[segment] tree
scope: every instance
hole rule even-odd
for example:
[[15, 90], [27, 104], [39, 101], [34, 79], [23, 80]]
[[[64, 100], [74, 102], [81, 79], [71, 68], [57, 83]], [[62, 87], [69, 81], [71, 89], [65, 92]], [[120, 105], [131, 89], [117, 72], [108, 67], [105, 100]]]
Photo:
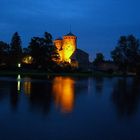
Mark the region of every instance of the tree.
[[94, 64], [97, 65], [103, 62], [104, 62], [104, 55], [102, 53], [98, 53], [97, 52], [96, 57], [94, 61]]
[[29, 55], [30, 51], [29, 48], [23, 48], [23, 52], [22, 53], [26, 55]]
[[46, 44], [51, 45], [53, 45], [52, 36], [50, 33], [46, 32], [45, 31], [44, 36]]
[[11, 49], [10, 51], [12, 63], [12, 65], [13, 65], [17, 66], [16, 65], [21, 62], [22, 54], [21, 40], [19, 35], [18, 32], [15, 32], [12, 37], [10, 45]]
[[9, 44], [6, 43], [2, 41], [0, 41], [0, 53], [7, 52], [8, 52], [9, 48]]
[[0, 41], [0, 63], [6, 63], [8, 58], [9, 50], [9, 44], [6, 43], [2, 41]]
[[114, 61], [120, 68], [123, 72], [127, 72], [128, 69], [130, 69], [130, 67], [135, 69], [140, 65], [139, 61], [140, 59], [140, 55], [139, 40], [134, 37], [133, 35], [128, 35], [130, 36], [121, 36], [116, 47], [115, 48], [111, 53], [111, 56]]
[[47, 58], [47, 62], [48, 62], [52, 63], [54, 59], [54, 61], [57, 59], [59, 59], [59, 55], [57, 51], [57, 49], [54, 45], [52, 39], [52, 35], [50, 33], [46, 32], [45, 31], [44, 37], [46, 38], [44, 38], [46, 45], [46, 50]]
[[44, 37], [34, 37], [32, 38], [30, 43], [28, 47], [30, 51], [30, 53], [33, 58], [33, 62], [36, 67], [41, 68], [47, 69], [51, 67], [51, 65], [52, 67], [54, 63], [53, 62], [53, 57], [56, 57], [56, 53], [57, 54], [55, 46], [53, 44], [52, 37], [50, 33], [46, 32], [45, 33]]

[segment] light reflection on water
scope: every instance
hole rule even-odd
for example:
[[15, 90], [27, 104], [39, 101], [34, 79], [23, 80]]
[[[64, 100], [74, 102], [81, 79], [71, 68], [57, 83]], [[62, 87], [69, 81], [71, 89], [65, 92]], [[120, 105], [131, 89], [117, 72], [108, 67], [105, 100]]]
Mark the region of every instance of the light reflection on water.
[[[70, 113], [73, 111], [77, 96], [78, 94], [78, 96], [84, 92], [85, 92], [85, 95], [91, 96], [93, 99], [93, 96], [98, 97], [111, 99], [112, 103], [116, 106], [119, 115], [122, 114], [128, 113], [128, 115], [134, 114], [137, 107], [135, 106], [139, 103], [140, 81], [139, 79], [131, 78], [122, 78], [106, 79], [101, 77], [95, 78], [91, 78], [79, 79], [68, 77], [60, 77], [62, 76], [54, 77], [49, 77], [48, 79], [44, 80], [39, 80], [35, 79], [35, 80], [29, 77], [22, 77], [19, 74], [15, 80], [12, 76], [12, 78], [0, 78], [0, 82], [3, 83], [5, 88], [3, 88], [1, 83], [0, 87], [3, 91], [1, 92], [10, 91], [12, 99], [14, 97], [17, 100], [12, 100], [14, 101], [18, 100], [23, 97], [18, 97], [17, 93], [18, 94], [27, 95], [29, 100], [29, 102], [38, 103], [37, 102], [41, 105], [45, 104], [45, 99], [47, 104], [49, 104], [53, 101], [54, 104], [56, 109], [62, 113]], [[106, 90], [111, 90], [107, 93]], [[15, 89], [15, 85], [16, 83], [16, 87]], [[18, 98], [15, 97], [17, 96]]]
[[[75, 83], [73, 79], [69, 77], [55, 77], [52, 82], [52, 93], [54, 98], [55, 104], [57, 108], [61, 108], [59, 109], [64, 113], [68, 113], [72, 111], [73, 110], [74, 102], [74, 92], [75, 88], [74, 85]], [[27, 77], [23, 78], [22, 82], [21, 80], [21, 76], [19, 75], [18, 74], [17, 81], [17, 90], [20, 94], [21, 86], [21, 82], [23, 83], [23, 87], [24, 93], [25, 94], [29, 96], [30, 96], [31, 92], [31, 78]]]
[[[140, 88], [139, 84], [139, 80], [131, 78], [127, 79], [120, 78], [116, 79], [112, 82], [111, 78], [109, 81], [110, 83], [111, 81], [112, 87], [106, 86], [106, 85], [108, 81], [107, 79], [105, 83], [104, 82], [105, 79], [101, 77], [95, 78], [94, 79], [88, 78], [83, 80], [79, 80], [69, 77], [64, 77], [60, 76], [51, 78], [49, 77], [45, 80], [39, 80], [35, 79], [35, 80], [29, 77], [21, 77], [21, 75], [18, 75], [16, 80], [12, 78], [7, 80], [7, 77], [5, 80], [2, 78], [1, 80], [13, 83], [11, 85], [11, 90], [12, 96], [16, 99], [15, 97], [18, 95], [14, 94], [14, 83], [16, 82], [17, 84], [17, 93], [15, 90], [15, 94], [16, 93], [29, 96], [29, 100], [34, 103], [34, 100], [38, 100], [39, 104], [43, 104], [44, 100], [46, 100], [50, 105], [51, 99], [53, 99], [55, 106], [56, 109], [62, 113], [70, 113], [73, 111], [76, 98], [76, 94], [78, 94], [78, 90], [80, 92], [85, 90], [87, 95], [91, 96], [96, 95], [98, 98], [99, 94], [103, 98], [104, 98], [103, 94], [107, 88], [112, 88], [111, 94], [109, 93], [110, 99], [111, 97], [112, 101], [117, 108], [118, 114], [123, 114], [128, 113], [128, 115], [131, 115], [130, 111], [134, 113], [139, 95]], [[105, 99], [108, 95], [104, 95], [106, 96]]]
[[74, 80], [68, 77], [55, 77], [53, 81], [52, 87], [53, 91], [54, 98], [56, 106], [61, 108], [61, 111], [64, 112], [71, 112], [73, 110], [74, 102], [75, 87], [74, 86], [75, 82], [74, 84]]
[[17, 77], [17, 89], [20, 93], [21, 84], [21, 80], [20, 82], [21, 79], [21, 76], [19, 74]]
[[[19, 75], [16, 77], [0, 77], [0, 140], [9, 140], [9, 135], [11, 139], [22, 139], [29, 138], [29, 134], [34, 140], [43, 139], [47, 139], [51, 140], [60, 139], [79, 139], [83, 140], [87, 139], [108, 140], [118, 140], [130, 139], [130, 140], [134, 138], [139, 140], [140, 138], [139, 134], [140, 124], [140, 80], [135, 78], [105, 78], [101, 77], [91, 78], [83, 78], [61, 77], [62, 76], [54, 77], [49, 77], [43, 80], [41, 78], [40, 80], [28, 77], [24, 77]], [[24, 137], [23, 135], [21, 132], [24, 132]]]
[[27, 77], [21, 78], [21, 77], [20, 73], [17, 77], [17, 90], [20, 94], [21, 88], [21, 84], [23, 84], [23, 87], [22, 87], [24, 91], [24, 94], [29, 95], [31, 94], [31, 80], [33, 80], [29, 77]]
[[31, 93], [31, 78], [27, 77], [25, 78], [24, 79], [23, 86], [24, 92], [26, 95], [30, 95]]

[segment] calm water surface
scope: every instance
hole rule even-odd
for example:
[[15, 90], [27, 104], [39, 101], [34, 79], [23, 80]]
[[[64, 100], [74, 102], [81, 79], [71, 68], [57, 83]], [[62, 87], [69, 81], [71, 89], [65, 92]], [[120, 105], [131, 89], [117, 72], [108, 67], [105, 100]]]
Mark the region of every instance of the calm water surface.
[[47, 77], [42, 80], [28, 77], [0, 77], [0, 140], [140, 140], [140, 80], [133, 78], [83, 78], [61, 77]]

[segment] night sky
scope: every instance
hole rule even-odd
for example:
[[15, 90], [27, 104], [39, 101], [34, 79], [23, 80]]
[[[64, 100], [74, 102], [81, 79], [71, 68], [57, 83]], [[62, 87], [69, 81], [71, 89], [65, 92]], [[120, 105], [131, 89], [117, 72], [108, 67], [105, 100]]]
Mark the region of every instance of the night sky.
[[107, 60], [110, 58], [110, 51], [115, 47], [120, 36], [123, 35], [134, 34], [138, 38], [140, 38], [140, 14], [139, 16], [140, 10], [140, 0], [0, 0], [0, 39], [9, 43], [11, 39], [12, 34], [16, 31], [20, 34], [24, 48], [25, 46], [26, 48], [32, 36], [42, 36], [44, 33], [46, 31], [51, 33], [54, 39], [68, 33], [70, 30], [70, 24], [72, 28], [72, 32], [78, 37], [78, 48], [82, 49], [90, 54], [90, 61], [94, 58], [97, 52], [103, 52]]

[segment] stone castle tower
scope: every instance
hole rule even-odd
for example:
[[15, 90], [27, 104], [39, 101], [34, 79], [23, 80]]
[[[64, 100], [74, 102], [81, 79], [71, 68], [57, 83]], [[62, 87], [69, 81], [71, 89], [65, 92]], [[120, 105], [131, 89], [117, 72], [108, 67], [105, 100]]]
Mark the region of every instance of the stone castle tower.
[[77, 37], [73, 34], [71, 32], [69, 33], [68, 34], [63, 36], [63, 39], [59, 38], [55, 40], [54, 39], [54, 44], [58, 50], [58, 52], [60, 56], [60, 61], [65, 62], [69, 62], [70, 64], [71, 60], [71, 56], [73, 55], [77, 48]]

